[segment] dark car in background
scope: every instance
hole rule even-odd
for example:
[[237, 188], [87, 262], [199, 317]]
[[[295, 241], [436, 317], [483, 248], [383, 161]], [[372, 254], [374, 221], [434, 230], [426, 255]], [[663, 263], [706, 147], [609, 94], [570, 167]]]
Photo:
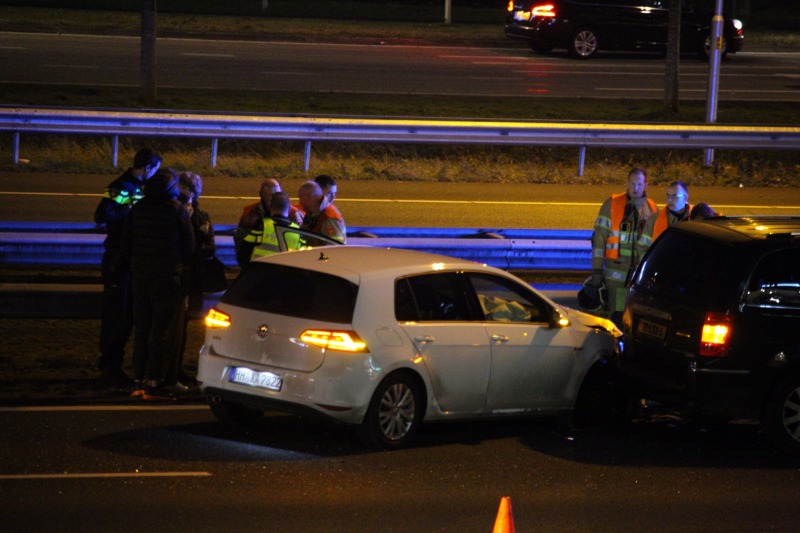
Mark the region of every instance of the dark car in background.
[[[595, 56], [598, 50], [616, 50], [666, 52], [669, 12], [669, 0], [509, 0], [505, 32], [507, 37], [526, 39], [536, 53], [547, 53], [556, 48], [566, 48], [569, 54], [575, 58], [586, 59]], [[713, 13], [693, 6], [685, 1], [682, 6], [681, 27], [681, 51], [707, 57], [710, 49]], [[742, 50], [744, 38], [741, 21], [725, 16], [723, 26], [723, 55]]]
[[685, 222], [672, 226], [658, 238], [643, 259], [631, 282], [623, 318], [625, 348], [618, 362], [636, 397], [662, 402], [684, 409], [735, 419], [759, 419], [763, 431], [777, 447], [800, 454], [800, 217], [761, 217], [733, 218], [719, 217], [700, 222]]

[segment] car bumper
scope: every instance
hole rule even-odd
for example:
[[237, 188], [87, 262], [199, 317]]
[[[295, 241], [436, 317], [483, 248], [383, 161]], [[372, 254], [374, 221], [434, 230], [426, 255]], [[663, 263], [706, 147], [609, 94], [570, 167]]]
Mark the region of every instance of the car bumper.
[[[359, 424], [365, 415], [374, 387], [369, 354], [340, 354], [328, 351], [324, 364], [312, 372], [302, 372], [237, 360], [215, 354], [212, 346], [205, 345], [201, 351], [197, 379], [205, 396], [213, 395], [232, 402], [260, 409], [316, 415], [347, 424]], [[231, 367], [245, 367], [257, 372], [270, 372], [282, 378], [281, 390], [277, 391], [269, 390], [232, 382], [228, 380]]]
[[505, 24], [505, 33], [507, 37], [526, 40], [530, 42], [545, 44], [554, 47], [563, 46], [563, 39], [561, 39], [560, 34], [556, 25], [558, 21], [548, 22], [510, 23]]
[[688, 369], [685, 375], [679, 378], [665, 376], [623, 360], [616, 360], [616, 365], [629, 392], [636, 397], [653, 400], [671, 405], [678, 408], [685, 409], [723, 416], [746, 418], [758, 418], [760, 411], [760, 401], [749, 372], [696, 370]]

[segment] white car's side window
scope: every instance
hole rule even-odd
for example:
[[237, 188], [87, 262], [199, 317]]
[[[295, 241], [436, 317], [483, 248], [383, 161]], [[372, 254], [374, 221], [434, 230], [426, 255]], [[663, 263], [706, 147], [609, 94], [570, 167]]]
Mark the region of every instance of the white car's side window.
[[498, 276], [474, 273], [469, 275], [470, 280], [478, 298], [486, 321], [499, 322], [523, 322], [530, 323], [549, 322], [550, 316], [547, 304], [537, 298], [534, 294], [526, 293], [519, 287], [507, 280]]
[[396, 281], [395, 292], [395, 310], [396, 318], [401, 321], [467, 321], [472, 319], [466, 296], [459, 283], [458, 274], [449, 272], [406, 277]]

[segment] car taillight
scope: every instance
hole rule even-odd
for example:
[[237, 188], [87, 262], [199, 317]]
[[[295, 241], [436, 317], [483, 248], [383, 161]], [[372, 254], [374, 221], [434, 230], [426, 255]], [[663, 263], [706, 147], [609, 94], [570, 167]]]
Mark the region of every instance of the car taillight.
[[304, 342], [325, 349], [337, 351], [348, 352], [368, 353], [369, 351], [366, 345], [358, 336], [354, 331], [335, 331], [313, 330], [306, 330], [301, 334], [300, 339]]
[[547, 5], [542, 5], [534, 7], [532, 11], [532, 18], [537, 17], [555, 17], [554, 5], [550, 4], [545, 4]]
[[514, 11], [514, 0], [510, 0], [507, 7], [507, 11], [511, 12]]
[[699, 354], [702, 356], [719, 357], [728, 355], [730, 340], [732, 329], [733, 315], [721, 313], [708, 312], [705, 317], [705, 321], [702, 330]]
[[230, 316], [217, 310], [212, 308], [209, 312], [205, 319], [205, 323], [207, 327], [212, 328], [223, 328], [231, 326]]

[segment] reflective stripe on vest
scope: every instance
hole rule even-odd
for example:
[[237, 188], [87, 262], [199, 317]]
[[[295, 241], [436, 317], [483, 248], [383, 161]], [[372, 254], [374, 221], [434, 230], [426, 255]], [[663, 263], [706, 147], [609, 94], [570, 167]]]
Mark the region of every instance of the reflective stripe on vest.
[[[612, 195], [611, 200], [611, 230], [606, 241], [605, 259], [619, 259], [620, 255], [620, 240], [621, 234], [620, 230], [628, 201], [626, 193]], [[648, 198], [647, 202], [652, 212], [656, 212], [657, 208], [652, 199]], [[631, 254], [630, 250], [623, 250], [623, 255], [630, 256]], [[627, 242], [631, 242], [631, 236], [626, 234]]]
[[[275, 254], [280, 252], [280, 248], [278, 244], [274, 221], [270, 218], [263, 218], [263, 229], [260, 233], [255, 230], [244, 239], [249, 242], [255, 242], [256, 246], [253, 251], [251, 256], [251, 260]], [[249, 240], [252, 236], [253, 240]]]
[[[653, 232], [651, 239], [651, 243], [655, 241], [669, 226], [668, 213], [668, 209], [665, 207], [658, 215], [656, 221], [654, 225]], [[687, 213], [691, 213], [692, 206], [687, 203], [686, 205]]]

